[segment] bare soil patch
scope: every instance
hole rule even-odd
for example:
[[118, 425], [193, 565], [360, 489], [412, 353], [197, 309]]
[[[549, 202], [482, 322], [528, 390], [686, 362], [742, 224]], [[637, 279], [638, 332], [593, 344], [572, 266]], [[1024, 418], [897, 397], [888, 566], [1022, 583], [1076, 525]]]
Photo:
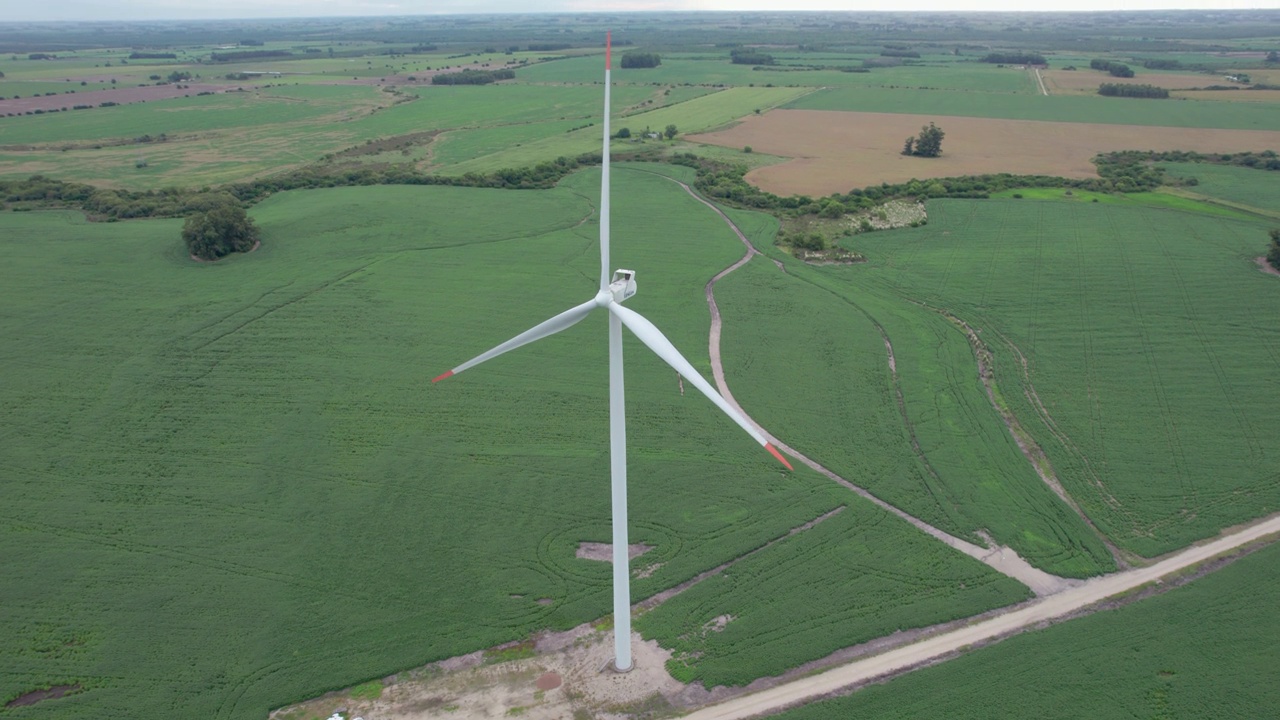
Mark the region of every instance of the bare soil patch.
[[[612, 544], [589, 542], [580, 542], [576, 554], [577, 558], [607, 562], [612, 562]], [[628, 545], [628, 559], [634, 559], [652, 550], [653, 546], [638, 543]]]
[[59, 698], [83, 689], [78, 683], [69, 685], [58, 685], [25, 693], [6, 703], [4, 707], [9, 708], [33, 705], [44, 700]]
[[114, 102], [118, 104], [127, 104], [196, 95], [201, 92], [223, 92], [229, 88], [224, 85], [200, 84], [184, 84], [180, 88], [176, 85], [170, 85], [135, 87], [122, 87], [104, 90], [37, 96], [0, 100], [0, 115], [11, 113], [23, 113], [38, 110], [48, 111], [64, 108], [72, 108], [77, 105], [91, 105], [95, 108], [104, 102]]
[[1271, 275], [1280, 276], [1280, 271], [1270, 265], [1265, 256], [1260, 256], [1254, 259], [1260, 269], [1264, 272]]
[[[749, 182], [778, 195], [807, 194], [815, 197], [888, 182], [990, 173], [1046, 174], [1080, 178], [1098, 177], [1090, 159], [1100, 152], [1116, 150], [1192, 150], [1206, 152], [1232, 152], [1267, 149], [1280, 145], [1280, 131], [1203, 129], [1032, 121], [946, 116], [806, 110], [777, 110], [745, 118], [736, 126], [723, 131], [689, 136], [689, 140], [734, 148], [750, 145], [758, 152], [794, 158], [791, 162], [758, 168], [746, 174]], [[903, 140], [931, 120], [946, 131], [941, 158], [921, 158], [900, 155]]]

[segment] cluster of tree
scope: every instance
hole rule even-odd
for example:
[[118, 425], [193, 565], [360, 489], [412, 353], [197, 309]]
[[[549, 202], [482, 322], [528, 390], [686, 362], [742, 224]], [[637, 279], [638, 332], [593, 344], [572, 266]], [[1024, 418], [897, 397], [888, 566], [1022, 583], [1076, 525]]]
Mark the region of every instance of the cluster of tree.
[[1280, 154], [1272, 150], [1256, 152], [1249, 151], [1237, 153], [1201, 153], [1193, 151], [1130, 151], [1107, 153], [1095, 157], [1095, 163], [1112, 163], [1116, 157], [1121, 156], [1125, 158], [1124, 162], [1189, 162], [1246, 167], [1271, 171], [1280, 171]]
[[1121, 97], [1167, 99], [1170, 93], [1167, 89], [1147, 84], [1130, 84], [1104, 83], [1099, 86], [1098, 94], [1113, 97]]
[[[418, 44], [403, 52], [407, 54], [422, 54], [438, 51], [438, 46], [434, 44]], [[332, 47], [328, 50], [332, 55]]]
[[243, 39], [239, 40], [237, 44], [241, 46], [252, 47], [260, 47], [265, 45], [264, 41], [257, 39]]
[[1144, 68], [1156, 70], [1172, 70], [1181, 69], [1183, 66], [1180, 61], [1173, 59], [1150, 59], [1141, 61]]
[[1269, 63], [1280, 63], [1280, 53], [1272, 49], [1266, 56], [1264, 62]]
[[43, 53], [32, 53], [28, 55], [28, 60], [47, 60], [56, 59], [56, 55], [49, 54]]
[[530, 43], [528, 46], [528, 50], [532, 52], [547, 52], [563, 50], [573, 47], [570, 43]]
[[174, 70], [167, 77], [168, 82], [179, 82], [192, 79], [192, 75], [190, 72]]
[[234, 62], [267, 58], [287, 58], [294, 57], [289, 51], [283, 50], [259, 50], [257, 51], [217, 52], [212, 52], [210, 57], [213, 62]]
[[176, 59], [176, 53], [167, 52], [139, 52], [135, 51], [129, 55], [129, 59]]
[[1107, 72], [1114, 77], [1129, 78], [1134, 77], [1135, 73], [1128, 65], [1103, 59], [1093, 59], [1090, 64], [1091, 69]]
[[1046, 65], [1047, 63], [1043, 55], [1039, 53], [1021, 51], [1007, 51], [1005, 52], [992, 52], [982, 58], [981, 62], [1000, 64], [1021, 65]]
[[756, 66], [776, 64], [772, 55], [752, 49], [740, 48], [735, 48], [730, 51], [731, 61], [734, 64], [756, 65]]
[[489, 84], [501, 80], [514, 79], [515, 71], [510, 69], [488, 70], [480, 70], [469, 69], [458, 72], [438, 74], [432, 77], [432, 85], [478, 85]]
[[920, 54], [919, 52], [906, 49], [888, 48], [881, 51], [879, 55], [886, 57], [911, 58], [920, 58]]
[[642, 68], [652, 68], [657, 67], [661, 64], [660, 57], [657, 53], [626, 52], [621, 59], [621, 67], [625, 69]]
[[918, 136], [906, 138], [902, 152], [903, 155], [925, 157], [938, 157], [941, 152], [941, 143], [945, 133], [932, 122], [927, 126], [923, 126]]
[[231, 196], [223, 194], [207, 208], [188, 216], [181, 232], [181, 236], [190, 254], [202, 260], [214, 260], [235, 252], [247, 252], [253, 249], [259, 241], [260, 233], [252, 219], [248, 217], [243, 206]]
[[1280, 229], [1273, 229], [1269, 231], [1271, 243], [1266, 258], [1269, 265], [1274, 269], [1280, 271]]

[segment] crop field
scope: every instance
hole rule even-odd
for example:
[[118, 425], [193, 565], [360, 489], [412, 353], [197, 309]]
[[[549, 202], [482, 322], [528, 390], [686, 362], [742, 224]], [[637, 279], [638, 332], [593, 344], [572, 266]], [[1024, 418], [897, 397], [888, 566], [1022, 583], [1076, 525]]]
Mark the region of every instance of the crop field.
[[[637, 136], [647, 128], [659, 133], [670, 123], [682, 131], [696, 132], [713, 129], [725, 125], [758, 109], [771, 108], [809, 91], [809, 89], [781, 88], [734, 88], [695, 98], [679, 104], [613, 119], [613, 128], [627, 127]], [[568, 133], [561, 133], [506, 148], [499, 152], [441, 169], [446, 174], [459, 175], [469, 172], [486, 172], [508, 167], [534, 164], [564, 155], [572, 155], [593, 150], [599, 146], [600, 137], [598, 128], [590, 127]], [[622, 150], [641, 141], [618, 143]]]
[[1273, 416], [1270, 400], [1277, 390], [1273, 370], [1280, 355], [1280, 338], [1271, 320], [1280, 310], [1273, 278], [1257, 272], [1252, 259], [1265, 248], [1267, 225], [1166, 208], [1010, 199], [995, 201], [933, 201], [928, 227], [855, 237], [851, 245], [871, 259], [863, 268], [818, 271], [843, 278], [852, 292], [904, 297], [948, 310], [978, 329], [995, 357], [995, 371], [1005, 396], [1048, 455], [1062, 483], [1104, 533], [1120, 547], [1150, 558], [1215, 533], [1221, 528], [1274, 512], [1280, 504], [1280, 461], [1264, 441]]
[[934, 667], [921, 669], [881, 685], [872, 685], [848, 697], [820, 703], [774, 716], [777, 720], [839, 720], [852, 717], [880, 720], [934, 717], [974, 720], [1026, 718], [1031, 707], [1037, 717], [1066, 720], [1085, 716], [1107, 720], [1140, 717], [1266, 717], [1280, 704], [1274, 655], [1280, 611], [1269, 599], [1280, 593], [1280, 549], [1271, 546], [1190, 584], [1140, 602], [1013, 638]]
[[[782, 440], [879, 497], [936, 526], [979, 543], [981, 531], [1010, 546], [1035, 566], [1065, 576], [1087, 576], [1113, 568], [1112, 562], [1101, 542], [1036, 476], [992, 408], [979, 381], [973, 354], [964, 335], [939, 315], [897, 297], [880, 297], [853, 287], [846, 269], [834, 277], [799, 264], [784, 275], [758, 260], [717, 284], [716, 295], [726, 322], [722, 340], [725, 364], [735, 396]], [[894, 368], [889, 365], [885, 337], [893, 344]], [[779, 366], [788, 368], [786, 383], [777, 380]]]
[[[1232, 152], [1280, 147], [1280, 131], [1225, 130], [984, 119], [967, 117], [803, 110], [779, 110], [746, 118], [732, 129], [696, 136], [695, 140], [732, 148], [751, 146], [754, 150], [798, 159], [754, 170], [747, 177], [753, 184], [779, 195], [803, 194], [815, 197], [888, 182], [989, 173], [1046, 174], [1081, 178], [1098, 176], [1090, 158], [1101, 152], [1126, 149], [1181, 150]], [[903, 140], [931, 121], [945, 131], [944, 152], [938, 159], [902, 156]]]
[[[785, 198], [758, 196], [723, 210], [762, 254], [716, 282], [723, 370], [737, 400], [768, 432], [829, 470], [787, 472], [632, 337], [626, 341], [631, 540], [651, 547], [633, 560], [633, 602], [705, 578], [636, 614], [636, 630], [674, 654], [666, 668], [681, 682], [742, 687], [890, 635], [1001, 609], [1070, 580], [1113, 572], [1280, 510], [1280, 455], [1273, 447], [1280, 368], [1280, 285], [1255, 264], [1280, 216], [1280, 173], [1204, 163], [1158, 163], [1176, 183], [1134, 194], [1012, 188], [985, 200], [929, 199], [927, 225], [820, 239], [861, 255], [855, 264], [806, 264], [775, 243], [780, 226], [839, 232], [857, 221], [802, 198], [919, 179], [1001, 173], [1096, 178], [1093, 156], [1111, 150], [1280, 151], [1280, 90], [1197, 90], [1238, 71], [1280, 87], [1280, 67], [1265, 54], [1280, 41], [1280, 11], [1236, 11], [1209, 22], [1194, 13], [990, 15], [667, 13], [140, 23], [0, 23], [0, 180], [46, 177], [193, 200], [196, 190], [301, 171], [314, 185], [404, 181], [402, 170], [485, 184], [517, 185], [537, 163], [600, 150], [604, 27], [612, 27], [615, 53], [658, 52], [658, 68], [613, 70], [613, 152], [641, 162], [614, 164], [613, 263], [640, 271], [633, 301], [709, 377], [707, 282], [746, 250], [724, 219], [674, 184], [714, 175], [718, 196], [744, 197], [735, 169], [668, 163], [677, 152], [748, 168], [746, 181]], [[429, 378], [595, 294], [600, 170], [589, 167], [542, 191], [391, 185], [282, 192], [245, 201], [264, 236], [260, 249], [211, 263], [192, 261], [180, 238], [182, 218], [89, 223], [51, 182], [0, 197], [0, 476], [0, 718], [263, 718], [271, 709], [439, 661], [610, 619], [610, 564], [577, 556], [581, 542], [610, 542], [604, 316], [434, 386]], [[1276, 703], [1266, 598], [1279, 580], [1271, 548], [1179, 591], [972, 652], [951, 663], [785, 717], [1024, 717], [1029, 706], [1052, 716], [1261, 716]], [[980, 547], [974, 560], [840, 484], [844, 479], [920, 522]], [[946, 132], [941, 158], [901, 156], [904, 139], [932, 121]], [[1098, 97], [1100, 82], [1154, 83], [1175, 93], [1167, 101]], [[514, 68], [516, 78], [478, 85], [432, 85], [434, 73]], [[47, 686], [71, 687], [69, 696], [10, 708], [8, 701]], [[1132, 81], [1086, 69], [1094, 57], [1132, 64]], [[1054, 578], [1032, 579], [1005, 563], [1006, 547]], [[1045, 56], [1047, 96], [1022, 57]], [[674, 124], [675, 140], [647, 138]]]
[[[728, 54], [714, 55], [701, 54], [663, 54], [661, 66], [655, 68], [614, 70], [615, 83], [692, 84], [696, 85], [844, 87], [855, 88], [894, 86], [900, 88], [927, 87], [1007, 93], [1038, 93], [1035, 81], [1025, 71], [984, 64], [947, 62], [879, 68], [866, 72], [845, 72], [834, 69], [806, 69], [802, 67], [758, 67], [731, 64]], [[593, 83], [598, 81], [601, 67], [599, 55], [535, 65], [521, 72], [521, 79], [531, 82], [558, 82]], [[859, 66], [868, 55], [850, 55], [814, 56], [807, 54], [794, 57], [778, 56], [779, 64], [847, 66]]]
[[1187, 189], [1197, 194], [1280, 214], [1280, 173], [1262, 171], [1244, 167], [1214, 165], [1202, 163], [1161, 163], [1169, 175], [1181, 178], [1195, 178], [1199, 184]]
[[941, 90], [864, 88], [830, 88], [813, 93], [790, 103], [787, 108], [813, 110], [832, 110], [1024, 120], [1193, 128], [1213, 128], [1247, 130], [1280, 130], [1280, 103], [1268, 102], [1246, 103], [1185, 100], [1148, 100], [1094, 96], [1049, 96]]
[[[213, 717], [260, 717], [267, 709], [352, 682], [597, 618], [608, 612], [608, 565], [575, 558], [578, 541], [607, 541], [604, 327], [598, 319], [435, 387], [426, 378], [590, 295], [598, 261], [591, 198], [599, 175], [588, 171], [549, 192], [397, 187], [322, 190], [280, 194], [253, 209], [265, 237], [259, 252], [206, 267], [184, 257], [175, 220], [90, 225], [70, 213], [4, 213], [3, 333], [6, 505], [0, 523], [5, 539], [0, 698], [49, 684], [80, 684], [82, 693], [25, 708], [21, 717], [162, 716], [172, 708]], [[670, 369], [628, 341], [633, 539], [656, 548], [636, 562], [652, 571], [633, 585], [638, 600], [741, 555], [845, 504], [847, 517], [874, 523], [875, 537], [801, 547], [813, 563], [837, 547], [851, 564], [855, 547], [921, 545], [920, 568], [946, 568], [952, 580], [974, 579], [970, 590], [944, 589], [954, 606], [978, 611], [1023, 597], [1024, 590], [965, 557], [921, 540], [915, 530], [808, 471], [780, 475], [767, 455], [698, 397], [680, 395]], [[615, 260], [644, 270], [635, 308], [655, 320], [707, 375], [705, 277], [741, 254], [741, 246], [721, 221], [667, 180], [621, 169], [616, 175]], [[896, 602], [937, 604], [937, 583], [902, 572]], [[854, 568], [812, 582], [848, 588]], [[788, 654], [819, 658], [827, 645]]]
[[948, 621], [1024, 600], [1030, 595], [1024, 586], [959, 553], [954, 553], [923, 535], [887, 537], [880, 529], [894, 517], [864, 502], [754, 555], [639, 617], [636, 624], [642, 634], [675, 651], [668, 670], [678, 679], [701, 682], [708, 687], [745, 685], [758, 678], [777, 674], [837, 650], [890, 634], [902, 628]]

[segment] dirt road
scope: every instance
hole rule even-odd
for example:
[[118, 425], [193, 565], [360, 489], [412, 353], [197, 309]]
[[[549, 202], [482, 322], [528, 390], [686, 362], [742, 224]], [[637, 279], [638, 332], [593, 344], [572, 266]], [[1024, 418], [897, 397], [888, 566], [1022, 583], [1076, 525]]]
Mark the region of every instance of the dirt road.
[[774, 712], [865, 681], [900, 672], [937, 660], [964, 647], [980, 644], [1027, 628], [1041, 622], [1063, 617], [1113, 596], [1133, 589], [1280, 531], [1280, 514], [1212, 541], [1185, 549], [1155, 564], [1093, 579], [1081, 585], [1048, 597], [1043, 597], [1007, 614], [847, 665], [751, 695], [742, 696], [719, 705], [708, 707], [685, 716], [686, 720], [736, 720]]

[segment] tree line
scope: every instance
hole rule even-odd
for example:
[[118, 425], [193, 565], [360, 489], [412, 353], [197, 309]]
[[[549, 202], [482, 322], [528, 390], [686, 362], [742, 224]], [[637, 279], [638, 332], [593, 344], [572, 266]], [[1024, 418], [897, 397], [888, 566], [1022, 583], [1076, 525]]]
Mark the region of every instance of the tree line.
[[1103, 59], [1093, 59], [1089, 65], [1093, 69], [1107, 72], [1114, 77], [1131, 78], [1135, 76], [1135, 74], [1131, 67], [1125, 64]]
[[651, 68], [658, 67], [661, 63], [660, 56], [656, 53], [627, 52], [621, 57], [621, 67], [625, 69], [630, 69]]
[[515, 71], [510, 69], [484, 70], [467, 69], [458, 72], [438, 74], [432, 77], [432, 85], [478, 85], [489, 84], [501, 80], [515, 79]]
[[1047, 63], [1043, 54], [1034, 52], [1027, 52], [1007, 51], [1005, 52], [992, 52], [982, 58], [981, 62], [1000, 64], [1023, 65], [1046, 65]]
[[775, 65], [775, 60], [772, 55], [751, 49], [735, 48], [730, 51], [731, 62], [734, 64], [741, 64], [761, 66], [762, 65]]
[[1162, 99], [1167, 99], [1170, 95], [1169, 90], [1149, 84], [1130, 84], [1104, 83], [1099, 85], [1098, 94], [1105, 96]]

